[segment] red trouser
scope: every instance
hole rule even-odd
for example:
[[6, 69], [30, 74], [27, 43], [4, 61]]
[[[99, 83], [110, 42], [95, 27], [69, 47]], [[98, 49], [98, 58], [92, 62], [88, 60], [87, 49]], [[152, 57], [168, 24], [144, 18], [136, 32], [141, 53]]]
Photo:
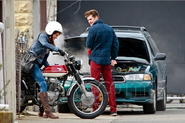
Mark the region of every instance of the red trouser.
[[[110, 112], [112, 112], [112, 113], [116, 112], [116, 110], [117, 104], [116, 106], [115, 90], [114, 85], [112, 79], [111, 66], [109, 65], [99, 65], [95, 63], [92, 60], [90, 64], [91, 68], [91, 77], [95, 78], [96, 80], [100, 81], [100, 73], [102, 73], [105, 84], [108, 94], [109, 100]], [[99, 92], [95, 91], [94, 95], [96, 96], [94, 97], [99, 97], [98, 94], [99, 96]], [[93, 110], [95, 110], [99, 107], [96, 107], [96, 105], [93, 105]], [[94, 104], [98, 102], [99, 102], [99, 98], [96, 99]], [[92, 89], [93, 91], [93, 88]]]

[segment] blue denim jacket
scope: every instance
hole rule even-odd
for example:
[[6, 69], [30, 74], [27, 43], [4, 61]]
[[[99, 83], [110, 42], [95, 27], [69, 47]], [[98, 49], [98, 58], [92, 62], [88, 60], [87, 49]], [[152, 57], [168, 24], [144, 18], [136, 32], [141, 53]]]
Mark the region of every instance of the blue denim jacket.
[[48, 35], [44, 32], [42, 32], [34, 41], [30, 48], [29, 52], [33, 53], [37, 58], [40, 54], [44, 53], [43, 54], [43, 55], [37, 59], [37, 62], [40, 64], [45, 64], [43, 65], [47, 66], [49, 65], [47, 61], [47, 58], [45, 58], [45, 56], [48, 57], [48, 55], [49, 57], [48, 52], [49, 54], [48, 49], [54, 51], [58, 51], [59, 48], [58, 48], [54, 46], [49, 43], [48, 42]]
[[116, 35], [113, 29], [106, 24], [105, 25], [101, 19], [99, 19], [90, 27], [88, 36], [87, 37], [86, 42], [86, 46], [91, 49], [91, 53], [89, 59], [90, 60], [91, 60], [97, 64], [104, 65], [109, 65], [111, 60], [115, 60], [117, 56], [119, 47], [119, 43]]

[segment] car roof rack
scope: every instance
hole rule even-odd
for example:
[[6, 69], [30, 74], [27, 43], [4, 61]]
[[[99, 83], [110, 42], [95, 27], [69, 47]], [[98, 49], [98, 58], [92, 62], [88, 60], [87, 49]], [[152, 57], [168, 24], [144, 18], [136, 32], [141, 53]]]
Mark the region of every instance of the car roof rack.
[[136, 26], [110, 26], [115, 30], [130, 30], [143, 31], [147, 31], [145, 27], [141, 26], [142, 27]]

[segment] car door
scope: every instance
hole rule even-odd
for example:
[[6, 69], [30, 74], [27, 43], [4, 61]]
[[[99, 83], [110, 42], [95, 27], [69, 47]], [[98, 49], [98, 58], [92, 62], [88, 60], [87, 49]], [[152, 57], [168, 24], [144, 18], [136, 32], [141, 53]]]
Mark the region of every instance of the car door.
[[[166, 77], [166, 66], [164, 62], [165, 61], [159, 60], [158, 61], [154, 61], [155, 65], [156, 63], [157, 69], [157, 83], [158, 81], [157, 86], [157, 96], [159, 97], [163, 96], [163, 92], [165, 87]], [[160, 52], [156, 44], [152, 38], [151, 37], [147, 37], [147, 39], [149, 43], [153, 57], [154, 58], [157, 53], [161, 53]]]

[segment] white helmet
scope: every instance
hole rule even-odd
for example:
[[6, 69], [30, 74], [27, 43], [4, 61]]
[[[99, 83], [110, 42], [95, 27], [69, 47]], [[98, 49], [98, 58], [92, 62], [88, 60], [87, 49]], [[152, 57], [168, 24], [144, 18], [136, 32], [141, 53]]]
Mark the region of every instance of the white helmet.
[[49, 35], [52, 35], [54, 31], [57, 31], [63, 33], [63, 29], [61, 24], [59, 22], [55, 21], [52, 21], [48, 23], [45, 28], [45, 32]]

